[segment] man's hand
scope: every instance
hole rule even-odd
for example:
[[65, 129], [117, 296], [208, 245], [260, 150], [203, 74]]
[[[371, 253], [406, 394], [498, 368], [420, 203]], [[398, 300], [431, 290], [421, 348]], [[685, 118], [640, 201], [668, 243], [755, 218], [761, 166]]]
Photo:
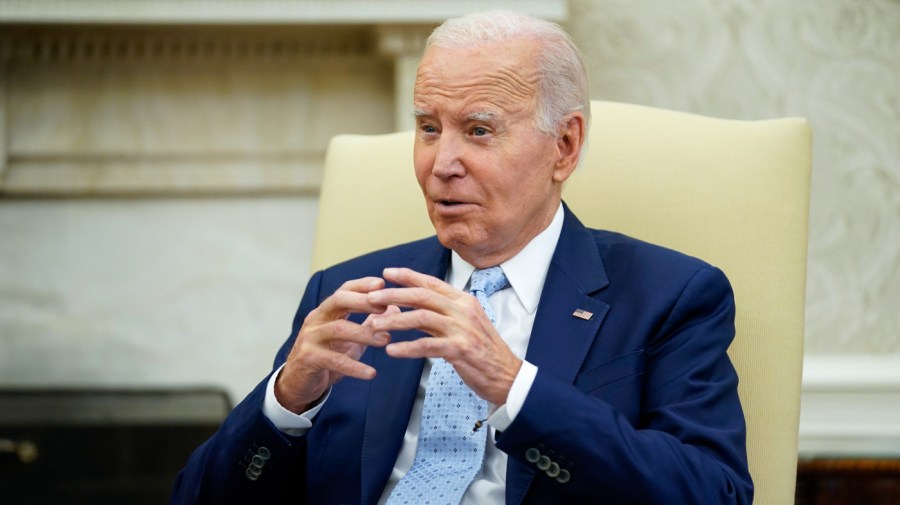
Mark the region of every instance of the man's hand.
[[[367, 293], [384, 288], [384, 280], [373, 277], [347, 281], [333, 294], [307, 315], [284, 366], [275, 384], [275, 396], [279, 403], [287, 409], [298, 414], [308, 410], [311, 405], [323, 396], [330, 387], [345, 376], [371, 380], [377, 373], [373, 368], [358, 361], [367, 346], [386, 346], [390, 341], [390, 335], [385, 331], [376, 330], [372, 324], [377, 318], [400, 312], [398, 308], [372, 302], [368, 298]], [[350, 313], [369, 313], [370, 315], [362, 325], [346, 320]]]
[[384, 279], [404, 287], [368, 291], [367, 299], [372, 306], [395, 305], [415, 309], [411, 311], [386, 313], [370, 320], [373, 328], [380, 332], [395, 330], [418, 329], [429, 334], [434, 338], [422, 338], [414, 341], [394, 343], [386, 347], [387, 354], [396, 358], [442, 357], [452, 364], [463, 381], [480, 397], [496, 405], [505, 405], [510, 389], [522, 363], [512, 352], [491, 323], [477, 299], [468, 293], [456, 289], [439, 279], [404, 268], [389, 268], [384, 270]]

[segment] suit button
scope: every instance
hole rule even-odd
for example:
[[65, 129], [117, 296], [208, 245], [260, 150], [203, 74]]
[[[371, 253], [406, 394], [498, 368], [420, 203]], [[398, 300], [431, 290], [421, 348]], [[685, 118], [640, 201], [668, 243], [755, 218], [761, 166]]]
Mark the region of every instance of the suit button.
[[557, 462], [551, 462], [550, 466], [546, 471], [547, 476], [551, 478], [556, 478], [560, 473], [560, 468]]
[[559, 474], [556, 478], [557, 482], [564, 484], [568, 482], [569, 482], [571, 477], [569, 472], [568, 471], [564, 469], [560, 469]]
[[266, 461], [263, 457], [257, 454], [253, 456], [251, 460], [253, 466], [254, 465], [260, 467], [260, 468], [264, 466]]
[[257, 467], [249, 466], [246, 471], [245, 474], [250, 481], [256, 481], [261, 474], [261, 470]]
[[259, 456], [265, 460], [266, 460], [270, 459], [271, 455], [270, 451], [267, 447], [263, 446], [258, 449], [257, 454]]
[[526, 460], [530, 463], [536, 463], [541, 456], [540, 452], [534, 448], [529, 448], [525, 454]]
[[540, 457], [536, 464], [536, 465], [540, 470], [544, 471], [550, 468], [551, 462], [550, 458], [544, 455]]

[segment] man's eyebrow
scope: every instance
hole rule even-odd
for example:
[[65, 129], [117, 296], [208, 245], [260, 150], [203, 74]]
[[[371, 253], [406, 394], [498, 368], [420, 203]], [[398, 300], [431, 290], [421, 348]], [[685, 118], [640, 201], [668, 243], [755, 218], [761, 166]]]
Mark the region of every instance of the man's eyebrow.
[[478, 112], [474, 112], [467, 115], [465, 119], [472, 121], [484, 121], [486, 122], [494, 120], [499, 116], [495, 112], [489, 111], [480, 111]]
[[[467, 114], [464, 118], [468, 121], [492, 121], [498, 118], [500, 116], [496, 112], [490, 111], [478, 111]], [[411, 112], [414, 117], [427, 117], [433, 115], [428, 111], [414, 107]]]

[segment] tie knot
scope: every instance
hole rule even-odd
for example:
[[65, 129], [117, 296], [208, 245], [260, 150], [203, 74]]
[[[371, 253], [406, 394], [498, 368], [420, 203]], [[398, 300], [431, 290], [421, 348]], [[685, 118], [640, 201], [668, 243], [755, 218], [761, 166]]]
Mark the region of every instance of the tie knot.
[[509, 286], [509, 282], [505, 274], [499, 266], [495, 266], [487, 269], [476, 269], [472, 274], [470, 280], [470, 291], [474, 293], [479, 291], [484, 293], [485, 297], [489, 297], [496, 292]]

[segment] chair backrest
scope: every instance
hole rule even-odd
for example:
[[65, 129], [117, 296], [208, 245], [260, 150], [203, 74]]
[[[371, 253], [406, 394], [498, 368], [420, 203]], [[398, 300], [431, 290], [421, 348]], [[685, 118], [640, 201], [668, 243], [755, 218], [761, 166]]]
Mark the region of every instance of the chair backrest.
[[[697, 256], [721, 268], [733, 284], [737, 306], [737, 336], [729, 352], [740, 375], [739, 390], [748, 424], [748, 453], [758, 504], [793, 504], [794, 500], [803, 337], [811, 143], [811, 131], [806, 120], [794, 118], [759, 121], [724, 120], [641, 106], [592, 101], [592, 122], [586, 159], [564, 188], [564, 199], [586, 225], [621, 232]], [[412, 168], [412, 131], [378, 136], [337, 136], [328, 147], [313, 254], [314, 269], [321, 268], [375, 249], [434, 234]]]

